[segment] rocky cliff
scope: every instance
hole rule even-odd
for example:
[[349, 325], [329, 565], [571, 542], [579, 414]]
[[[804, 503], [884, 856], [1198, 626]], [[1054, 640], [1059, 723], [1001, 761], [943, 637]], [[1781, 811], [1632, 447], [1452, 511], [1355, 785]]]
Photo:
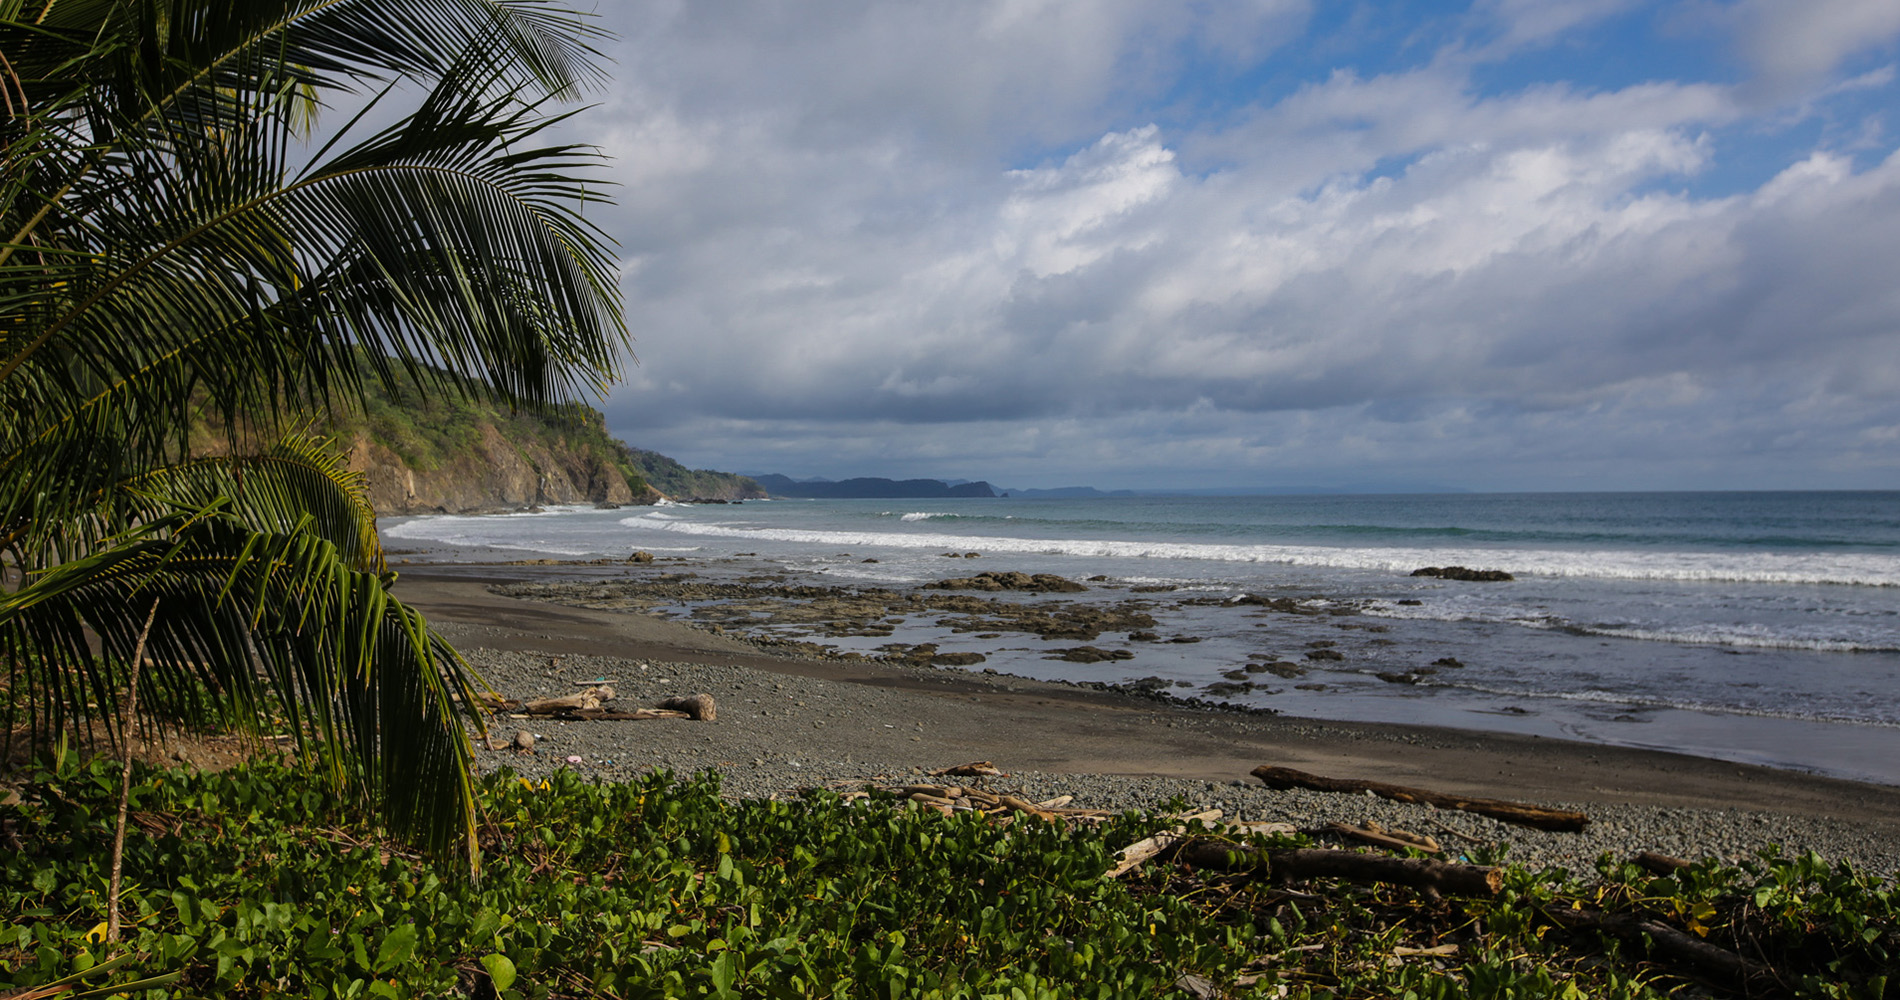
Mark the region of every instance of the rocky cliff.
[[440, 462], [421, 468], [362, 428], [347, 442], [350, 469], [365, 473], [371, 500], [379, 515], [501, 512], [544, 505], [585, 503], [650, 504], [662, 499], [659, 492], [616, 466], [595, 448], [578, 448], [557, 436], [552, 440], [513, 439], [491, 422], [475, 427], [472, 439]]
[[[602, 413], [574, 403], [540, 413], [511, 412], [489, 400], [479, 387], [434, 371], [425, 392], [405, 370], [396, 370], [389, 385], [367, 363], [359, 362], [358, 378], [365, 392], [361, 407], [332, 413], [314, 429], [335, 439], [345, 451], [350, 470], [363, 473], [378, 516], [510, 512], [539, 506], [577, 504], [651, 504], [663, 499], [717, 498], [731, 500], [766, 496], [765, 491], [749, 478], [705, 470], [690, 470], [662, 454], [631, 448], [608, 433]], [[194, 452], [217, 455], [230, 447], [232, 435], [224, 428], [210, 424], [194, 427]]]

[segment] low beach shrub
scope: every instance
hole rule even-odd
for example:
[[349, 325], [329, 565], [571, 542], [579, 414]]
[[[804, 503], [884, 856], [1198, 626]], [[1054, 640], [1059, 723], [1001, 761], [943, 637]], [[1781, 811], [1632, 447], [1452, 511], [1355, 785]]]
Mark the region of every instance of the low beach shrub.
[[[0, 815], [0, 989], [37, 986], [131, 955], [90, 987], [173, 973], [180, 979], [133, 996], [486, 997], [996, 997], [1309, 996], [1441, 998], [1662, 996], [1694, 980], [1716, 996], [1761, 986], [1718, 982], [1648, 952], [1641, 941], [1566, 926], [1549, 915], [1560, 908], [1640, 915], [1728, 947], [1773, 970], [1781, 990], [1820, 997], [1889, 997], [1899, 915], [1895, 885], [1816, 858], [1769, 856], [1741, 868], [1701, 864], [1666, 877], [1607, 862], [1589, 885], [1560, 872], [1511, 868], [1495, 899], [1434, 899], [1408, 889], [1314, 881], [1300, 885], [1158, 863], [1118, 880], [1104, 878], [1117, 850], [1171, 823], [1134, 813], [1094, 828], [942, 816], [883, 795], [852, 803], [823, 791], [791, 801], [724, 801], [713, 776], [680, 781], [664, 773], [622, 784], [590, 784], [566, 771], [538, 784], [498, 773], [481, 782], [483, 879], [473, 884], [374, 834], [293, 768], [265, 760], [216, 775], [185, 770], [143, 772], [131, 804], [136, 834], [127, 843], [126, 941], [110, 948], [98, 940], [117, 783], [113, 765], [66, 763], [35, 774]], [[1302, 846], [1304, 839], [1279, 837], [1258, 846]]]

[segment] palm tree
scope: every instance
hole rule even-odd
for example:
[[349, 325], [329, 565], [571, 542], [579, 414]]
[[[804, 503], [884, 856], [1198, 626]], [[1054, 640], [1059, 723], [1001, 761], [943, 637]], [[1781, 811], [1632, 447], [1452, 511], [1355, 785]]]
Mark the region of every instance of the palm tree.
[[[370, 507], [329, 443], [301, 432], [314, 417], [363, 402], [367, 379], [424, 393], [485, 392], [514, 407], [541, 408], [605, 388], [626, 340], [604, 236], [584, 219], [594, 152], [540, 138], [557, 117], [548, 106], [601, 80], [589, 22], [544, 0], [0, 0], [0, 96], [4, 96], [4, 179], [0, 181], [0, 640], [7, 699], [33, 737], [93, 725], [124, 741], [115, 707], [135, 648], [144, 649], [133, 698], [150, 721], [205, 710], [236, 725], [255, 725], [265, 706], [286, 718], [315, 774], [398, 832], [441, 854], [475, 851], [468, 736], [473, 677], [452, 649], [390, 593]], [[225, 457], [193, 457], [193, 426], [232, 427]], [[317, 115], [333, 100], [361, 108], [345, 128], [320, 131]]]

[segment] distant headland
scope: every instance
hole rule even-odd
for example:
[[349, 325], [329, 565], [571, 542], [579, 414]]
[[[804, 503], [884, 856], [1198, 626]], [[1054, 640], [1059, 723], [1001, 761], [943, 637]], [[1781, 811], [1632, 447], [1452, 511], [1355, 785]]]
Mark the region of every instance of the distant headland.
[[854, 478], [841, 481], [814, 480], [800, 482], [778, 473], [751, 477], [774, 497], [799, 498], [847, 499], [891, 498], [896, 499], [993, 498], [999, 494], [989, 483], [980, 481], [952, 484], [932, 479], [895, 480], [873, 477]]

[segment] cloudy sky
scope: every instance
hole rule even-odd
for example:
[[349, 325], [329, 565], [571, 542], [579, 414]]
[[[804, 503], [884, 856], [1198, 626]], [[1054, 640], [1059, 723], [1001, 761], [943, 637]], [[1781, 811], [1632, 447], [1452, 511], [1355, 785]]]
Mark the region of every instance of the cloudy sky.
[[1474, 489], [1899, 488], [1900, 465], [1900, 3], [1884, 0], [1476, 0], [1472, 3], [1326, 0], [635, 0], [600, 3], [616, 82], [570, 129], [611, 156], [617, 203], [597, 218], [621, 244], [625, 301], [638, 359], [604, 404], [616, 434], [699, 467], [808, 476], [962, 477], [1021, 487], [1456, 487]]

